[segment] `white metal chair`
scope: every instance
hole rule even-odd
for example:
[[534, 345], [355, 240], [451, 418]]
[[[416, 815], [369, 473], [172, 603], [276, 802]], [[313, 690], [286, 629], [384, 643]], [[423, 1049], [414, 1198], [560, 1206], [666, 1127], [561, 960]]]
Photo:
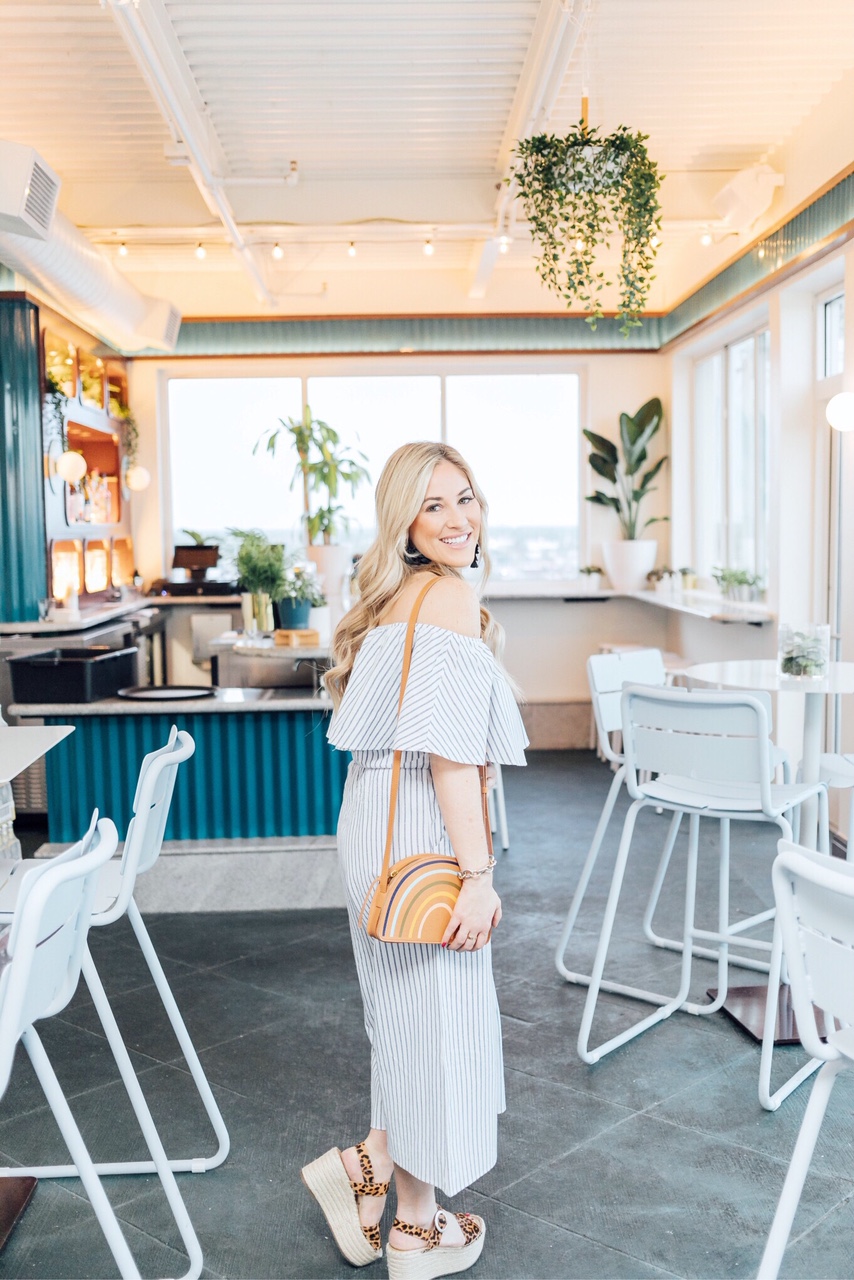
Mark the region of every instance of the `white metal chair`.
[[[622, 752], [615, 749], [613, 735], [622, 729], [620, 702], [624, 683], [634, 683], [665, 686], [666, 673], [661, 652], [656, 649], [631, 649], [623, 652], [591, 655], [586, 662], [593, 714], [600, 753], [616, 770], [577, 885], [555, 953], [555, 962], [558, 972], [568, 981], [585, 985], [589, 984], [589, 976], [569, 970], [565, 963], [566, 951], [626, 775], [625, 758]], [[674, 814], [665, 846], [665, 852], [668, 863], [681, 819], [681, 814]], [[604, 982], [601, 989], [620, 994], [632, 994], [633, 989], [618, 983]], [[646, 912], [652, 918], [658, 898], [656, 893], [654, 902], [652, 898]]]
[[[817, 1139], [836, 1079], [842, 1071], [854, 1068], [854, 866], [781, 840], [771, 875], [777, 908], [772, 971], [779, 975], [782, 956], [786, 959], [791, 987], [791, 994], [801, 1042], [821, 1067], [810, 1096], [760, 1266], [757, 1280], [776, 1280]], [[849, 1117], [846, 1113], [844, 1124], [847, 1132]]]
[[[633, 801], [626, 816], [578, 1036], [578, 1052], [583, 1060], [592, 1064], [679, 1009], [700, 1016], [715, 1013], [725, 1002], [728, 984], [729, 947], [736, 941], [742, 947], [770, 951], [770, 943], [744, 937], [744, 931], [772, 917], [773, 909], [732, 924], [729, 918], [729, 834], [733, 819], [776, 823], [786, 838], [792, 838], [787, 814], [813, 795], [819, 798], [822, 848], [828, 849], [827, 794], [822, 783], [773, 784], [774, 766], [766, 703], [752, 693], [627, 686], [621, 699], [627, 789]], [[677, 993], [670, 996], [647, 990], [625, 989], [623, 993], [659, 1007], [627, 1029], [591, 1050], [589, 1040], [599, 994], [605, 988], [603, 977], [622, 885], [638, 814], [651, 806], [690, 816], [680, 977]], [[695, 926], [695, 908], [700, 816], [712, 818], [720, 822], [718, 928], [712, 932]], [[718, 997], [704, 1006], [688, 1001], [694, 943], [715, 944], [718, 967]], [[657, 776], [641, 783], [641, 770]]]
[[[2, 931], [5, 947], [0, 959], [0, 1096], [7, 1089], [17, 1041], [23, 1044], [74, 1162], [74, 1173], [81, 1178], [122, 1278], [139, 1279], [139, 1272], [35, 1026], [34, 1022], [62, 1011], [73, 996], [87, 952], [87, 937], [97, 875], [116, 850], [118, 837], [114, 824], [105, 818], [95, 825], [96, 814], [85, 838], [52, 861], [30, 867], [21, 881], [15, 918]], [[152, 1165], [160, 1179], [191, 1262], [183, 1280], [195, 1280], [203, 1269], [201, 1249], [126, 1051], [119, 1065], [128, 1096], [152, 1157]]]
[[494, 785], [488, 790], [487, 801], [491, 832], [498, 834], [498, 842], [502, 850], [509, 850], [509, 830], [507, 820], [502, 768], [499, 762], [492, 766], [494, 773]]
[[[129, 825], [122, 856], [107, 863], [99, 873], [91, 924], [96, 927], [109, 926], [126, 913], [219, 1143], [213, 1155], [170, 1159], [172, 1171], [202, 1173], [221, 1165], [229, 1152], [230, 1140], [226, 1126], [133, 895], [137, 875], [151, 869], [160, 853], [178, 767], [192, 756], [195, 746], [191, 736], [173, 725], [167, 745], [143, 758], [133, 805], [134, 815]], [[115, 1051], [114, 1038], [124, 1048], [94, 962], [90, 958], [83, 963], [83, 974], [106, 1034]], [[130, 1174], [154, 1172], [151, 1161], [126, 1161], [97, 1164], [99, 1174]], [[21, 872], [9, 878], [0, 891], [0, 921], [15, 912]], [[76, 1176], [72, 1166], [48, 1166], [24, 1171], [36, 1177]]]

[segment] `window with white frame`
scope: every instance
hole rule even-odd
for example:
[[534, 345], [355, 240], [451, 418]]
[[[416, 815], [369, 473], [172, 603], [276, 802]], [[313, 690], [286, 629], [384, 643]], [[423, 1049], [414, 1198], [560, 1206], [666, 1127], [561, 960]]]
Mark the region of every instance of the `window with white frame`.
[[818, 319], [818, 379], [834, 378], [842, 374], [844, 367], [844, 326], [845, 304], [844, 292], [837, 289], [819, 298], [817, 307]]
[[351, 521], [347, 539], [355, 551], [365, 550], [374, 535], [374, 486], [390, 453], [408, 440], [441, 439], [458, 448], [472, 468], [490, 503], [490, 537], [494, 577], [509, 579], [525, 576], [556, 578], [574, 576], [579, 566], [579, 376], [573, 373], [468, 371], [437, 367], [417, 373], [330, 374], [325, 370], [298, 378], [172, 379], [169, 384], [169, 440], [172, 522], [176, 535], [186, 527], [219, 537], [228, 527], [257, 527], [294, 550], [303, 544], [300, 487], [290, 488], [296, 456], [284, 443], [272, 459], [264, 449], [252, 450], [264, 431], [283, 418], [300, 416], [304, 405], [338, 431], [343, 446], [363, 454], [372, 482], [338, 497]]
[[765, 330], [745, 337], [696, 361], [694, 369], [694, 454], [695, 464], [694, 555], [696, 572], [708, 579], [716, 568], [740, 569], [764, 579], [767, 573], [767, 531], [769, 512], [769, 476], [770, 468], [768, 410], [770, 368], [769, 332]]

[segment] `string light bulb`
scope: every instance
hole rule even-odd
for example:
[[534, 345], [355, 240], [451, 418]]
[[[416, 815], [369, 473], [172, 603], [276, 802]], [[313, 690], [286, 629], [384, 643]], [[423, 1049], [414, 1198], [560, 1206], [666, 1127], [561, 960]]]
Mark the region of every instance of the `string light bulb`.
[[274, 259], [278, 261], [284, 257], [284, 251], [278, 242], [276, 242], [273, 247], [271, 252]]
[[118, 248], [118, 252], [119, 256], [124, 257], [128, 256], [128, 248], [125, 242], [121, 242]]
[[576, 252], [580, 253], [584, 251], [585, 245], [583, 239], [579, 238], [575, 242], [575, 248]]
[[709, 247], [712, 243], [712, 236], [709, 231], [705, 231], [700, 238], [700, 244], [704, 247]]
[[349, 257], [354, 258], [357, 252], [355, 242], [351, 241], [349, 244], [347, 251]]
[[766, 250], [764, 245], [760, 245], [757, 252], [757, 256], [759, 260], [764, 260]]
[[650, 246], [653, 250], [657, 250], [661, 243], [661, 239], [657, 234], [653, 234], [650, 240]]
[[424, 243], [423, 248], [423, 252], [425, 256], [431, 256], [435, 253], [434, 247], [431, 240], [427, 239]]
[[206, 257], [206, 250], [202, 242], [199, 242], [196, 247], [195, 251], [195, 255], [197, 259], [202, 260]]
[[499, 252], [506, 255], [509, 251], [511, 241], [511, 237], [507, 235], [501, 235], [499, 242]]

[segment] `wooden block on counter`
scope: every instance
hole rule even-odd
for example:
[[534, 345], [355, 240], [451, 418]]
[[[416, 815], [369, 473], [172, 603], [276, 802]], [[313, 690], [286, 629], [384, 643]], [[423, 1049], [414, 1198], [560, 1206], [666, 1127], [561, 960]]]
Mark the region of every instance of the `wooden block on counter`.
[[319, 647], [320, 641], [320, 634], [316, 629], [278, 629], [273, 633], [276, 646], [293, 647]]

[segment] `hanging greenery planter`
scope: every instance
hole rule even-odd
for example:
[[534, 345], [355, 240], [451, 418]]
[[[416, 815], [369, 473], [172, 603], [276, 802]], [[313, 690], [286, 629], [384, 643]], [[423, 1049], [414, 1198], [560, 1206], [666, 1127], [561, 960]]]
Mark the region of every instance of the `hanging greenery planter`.
[[622, 253], [618, 272], [620, 331], [624, 336], [640, 324], [652, 280], [660, 218], [658, 195], [661, 179], [644, 146], [647, 136], [622, 126], [605, 137], [582, 120], [574, 131], [564, 137], [542, 134], [518, 142], [512, 173], [534, 238], [540, 249], [537, 271], [547, 287], [572, 304], [581, 304], [593, 329], [602, 315], [601, 290], [614, 284], [597, 265], [598, 250], [610, 247], [611, 236], [622, 235]]

